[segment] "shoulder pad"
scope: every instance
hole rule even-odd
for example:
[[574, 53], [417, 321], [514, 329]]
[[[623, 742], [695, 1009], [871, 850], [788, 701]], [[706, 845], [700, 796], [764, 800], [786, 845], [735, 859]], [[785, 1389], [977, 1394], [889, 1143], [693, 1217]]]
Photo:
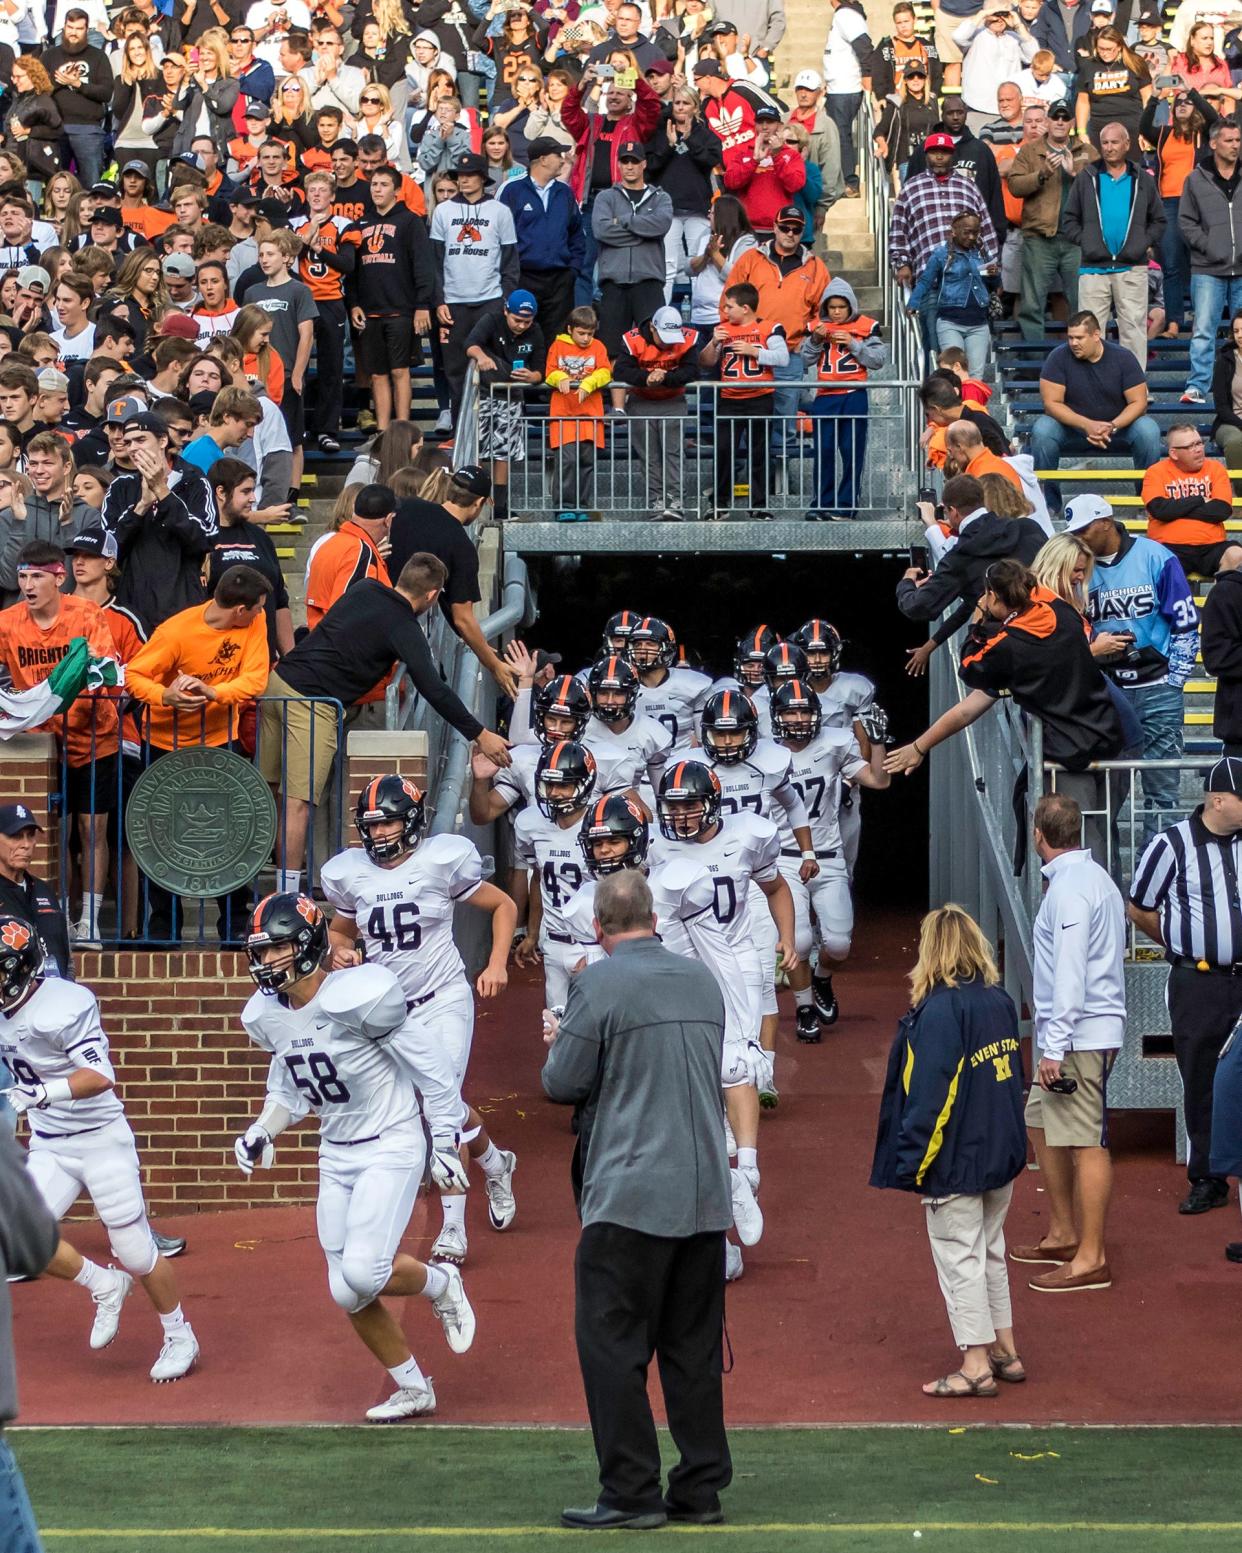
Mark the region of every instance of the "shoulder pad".
[[86, 986], [58, 977], [46, 978], [25, 1011], [31, 1030], [44, 1035], [53, 1034], [84, 1017], [93, 1014], [98, 1018], [98, 1005], [94, 994]]
[[406, 1016], [406, 997], [396, 977], [383, 966], [368, 964], [332, 973], [324, 981], [318, 995], [319, 1006], [328, 1017], [347, 1031], [374, 1039], [386, 1035], [403, 1023]]

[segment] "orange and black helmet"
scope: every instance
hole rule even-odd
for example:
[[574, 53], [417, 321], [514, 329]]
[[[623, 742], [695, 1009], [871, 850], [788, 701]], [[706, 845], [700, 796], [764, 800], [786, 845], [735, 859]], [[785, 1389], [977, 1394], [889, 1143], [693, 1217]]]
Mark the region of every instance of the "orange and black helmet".
[[[588, 672], [588, 686], [594, 714], [603, 723], [621, 722], [633, 716], [639, 695], [640, 683], [637, 672], [627, 658], [615, 653], [600, 657]], [[600, 691], [621, 691], [624, 697], [623, 701], [601, 704]]]
[[819, 697], [811, 686], [798, 679], [782, 681], [773, 692], [771, 698], [771, 719], [774, 738], [778, 740], [803, 740], [815, 738], [822, 725], [822, 709]]
[[633, 664], [642, 671], [662, 666], [667, 668], [672, 666], [676, 658], [677, 644], [675, 633], [667, 623], [660, 619], [648, 616], [643, 618], [630, 634], [626, 649], [627, 655]]
[[[702, 745], [716, 762], [729, 765], [739, 763], [752, 754], [758, 741], [759, 732], [757, 715], [749, 699], [741, 690], [725, 689], [712, 694], [705, 705], [700, 719], [700, 736]], [[737, 744], [728, 747], [718, 741], [717, 734], [741, 732], [745, 737]]]
[[842, 648], [842, 639], [836, 628], [823, 619], [815, 618], [808, 621], [790, 636], [790, 640], [800, 646], [806, 654], [811, 671], [817, 675], [834, 675], [839, 667]]
[[[576, 741], [562, 740], [554, 744], [545, 746], [537, 763], [534, 781], [535, 799], [540, 812], [550, 819], [556, 819], [580, 808], [588, 801], [595, 783], [596, 763], [589, 749]], [[549, 793], [550, 787], [571, 789], [567, 792]]]
[[[667, 766], [661, 779], [656, 804], [661, 833], [669, 840], [694, 840], [712, 828], [719, 820], [722, 798], [721, 784], [714, 771], [701, 761], [679, 761]], [[701, 805], [701, 812], [697, 818], [692, 818], [684, 811], [692, 805]]]
[[[246, 942], [250, 975], [262, 992], [273, 995], [314, 972], [324, 960], [328, 952], [328, 925], [326, 916], [309, 896], [293, 893], [276, 893], [263, 898], [254, 909]], [[264, 963], [262, 956], [267, 947], [292, 946], [294, 956], [289, 964], [277, 967]]]
[[783, 681], [793, 679], [806, 679], [809, 674], [809, 666], [806, 654], [800, 646], [790, 641], [782, 641], [770, 649], [764, 657], [764, 680], [771, 691]]
[[[355, 824], [369, 858], [378, 863], [392, 861], [413, 850], [420, 840], [425, 818], [425, 802], [423, 794], [412, 780], [398, 774], [388, 774], [368, 782], [359, 796], [355, 813]], [[389, 820], [402, 820], [403, 830], [396, 836], [381, 840], [372, 837], [371, 826]]]
[[622, 610], [615, 613], [608, 619], [603, 634], [602, 649], [605, 654], [623, 652], [627, 646], [630, 635], [643, 617], [636, 611]]
[[[650, 838], [648, 821], [636, 804], [625, 793], [612, 793], [596, 800], [584, 814], [579, 833], [579, 842], [588, 870], [593, 877], [598, 878], [628, 868], [639, 868], [646, 860]], [[621, 837], [628, 843], [625, 852], [613, 858], [601, 859], [595, 856], [595, 843]]]
[[[591, 714], [591, 702], [585, 686], [573, 675], [559, 675], [539, 690], [535, 697], [535, 731], [542, 743], [549, 744], [565, 738], [577, 740], [585, 729]], [[571, 720], [572, 726], [568, 732], [563, 730], [552, 736], [546, 729], [544, 720], [550, 715]]]
[[737, 643], [734, 659], [734, 670], [740, 682], [756, 687], [762, 683], [765, 659], [768, 651], [780, 641], [778, 634], [768, 625], [758, 625]]

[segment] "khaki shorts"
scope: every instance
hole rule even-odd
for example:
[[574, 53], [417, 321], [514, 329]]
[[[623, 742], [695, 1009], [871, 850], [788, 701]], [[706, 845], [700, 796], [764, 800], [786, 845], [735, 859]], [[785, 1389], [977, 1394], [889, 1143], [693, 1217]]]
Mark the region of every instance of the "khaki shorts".
[[1048, 1147], [1106, 1147], [1108, 1143], [1107, 1108], [1107, 1078], [1117, 1054], [1115, 1050], [1089, 1050], [1067, 1053], [1061, 1063], [1062, 1077], [1077, 1079], [1078, 1089], [1069, 1095], [1048, 1092], [1036, 1083], [1032, 1084], [1025, 1110], [1025, 1121], [1028, 1128], [1043, 1129]]
[[287, 796], [318, 804], [328, 782], [337, 748], [338, 716], [336, 708], [326, 702], [302, 698], [272, 672], [264, 696], [288, 699], [261, 702], [259, 764], [262, 776], [273, 786], [281, 788]]
[[965, 56], [953, 39], [953, 32], [968, 18], [949, 14], [937, 9], [934, 13], [934, 42], [942, 64], [960, 64]]

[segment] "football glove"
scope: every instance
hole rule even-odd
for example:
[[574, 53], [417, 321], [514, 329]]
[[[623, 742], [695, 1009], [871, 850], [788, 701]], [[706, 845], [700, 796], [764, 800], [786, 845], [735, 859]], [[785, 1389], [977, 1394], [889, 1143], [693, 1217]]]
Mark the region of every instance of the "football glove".
[[872, 742], [884, 745], [888, 744], [889, 720], [886, 711], [876, 703], [859, 714], [858, 720], [867, 736]]
[[470, 1184], [456, 1145], [452, 1140], [433, 1140], [429, 1164], [432, 1179], [437, 1189], [443, 1192], [465, 1192]]
[[260, 1124], [254, 1123], [247, 1130], [245, 1134], [235, 1140], [234, 1149], [237, 1166], [246, 1176], [250, 1176], [256, 1168], [270, 1169], [274, 1160], [275, 1147], [271, 1136]]
[[745, 1065], [751, 1083], [758, 1089], [762, 1089], [771, 1083], [773, 1074], [773, 1056], [754, 1041], [747, 1041]]
[[16, 1085], [4, 1091], [4, 1096], [17, 1114], [20, 1115], [31, 1109], [44, 1109], [49, 1103], [46, 1086], [42, 1083]]

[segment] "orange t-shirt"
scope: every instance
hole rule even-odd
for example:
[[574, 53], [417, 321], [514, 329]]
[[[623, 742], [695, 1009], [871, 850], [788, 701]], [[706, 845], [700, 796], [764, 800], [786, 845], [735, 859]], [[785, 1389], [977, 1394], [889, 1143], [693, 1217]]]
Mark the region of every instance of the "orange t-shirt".
[[385, 562], [366, 532], [353, 521], [347, 521], [340, 530], [328, 537], [315, 551], [307, 581], [305, 605], [308, 626], [313, 629], [331, 607], [353, 583], [371, 578], [388, 586], [392, 585]]
[[[585, 347], [576, 346], [569, 334], [561, 334], [554, 339], [548, 353], [544, 379], [553, 389], [549, 410], [549, 444], [553, 449], [576, 441], [591, 441], [601, 449], [605, 444], [603, 396], [601, 391], [611, 380], [611, 364], [601, 341], [596, 337]], [[579, 403], [578, 390], [563, 386], [573, 380], [580, 380], [590, 391], [586, 399]]]
[[1180, 198], [1186, 180], [1193, 170], [1197, 147], [1194, 139], [1184, 139], [1169, 132], [1164, 138], [1160, 150], [1159, 192], [1163, 198]]
[[[269, 365], [265, 386], [269, 398], [277, 405], [281, 403], [285, 381], [285, 370], [283, 362], [277, 351], [269, 346]], [[248, 376], [256, 378], [260, 376], [257, 353], [247, 353], [243, 360], [243, 370]]]
[[[1154, 499], [1184, 500], [1197, 497], [1204, 502], [1223, 501], [1232, 509], [1233, 497], [1231, 484], [1224, 464], [1208, 458], [1199, 472], [1191, 475], [1179, 469], [1167, 458], [1149, 467], [1143, 482], [1142, 497], [1145, 507]], [[1211, 545], [1219, 543], [1226, 538], [1223, 521], [1212, 522], [1190, 517], [1160, 520], [1149, 514], [1147, 537], [1164, 544], [1191, 545]]]
[[1008, 480], [1017, 490], [1022, 491], [1022, 482], [1015, 469], [1002, 458], [994, 454], [985, 447], [981, 452], [974, 457], [966, 468], [965, 473], [979, 480], [985, 475], [991, 473], [997, 474]]
[[176, 223], [176, 217], [170, 212], [162, 210], [148, 204], [133, 209], [122, 206], [120, 213], [125, 227], [138, 232], [150, 242]]
[[995, 144], [991, 147], [998, 170], [1001, 174], [1001, 186], [1003, 202], [1007, 219], [1014, 228], [1020, 227], [1024, 200], [1010, 192], [1008, 180], [1006, 173], [1021, 147], [1017, 142], [1012, 144]]
[[[56, 622], [46, 629], [34, 621], [24, 600], [0, 612], [0, 655], [8, 668], [14, 691], [26, 690], [46, 680], [76, 637], [85, 637], [94, 656], [112, 657], [116, 649], [102, 610], [92, 602], [64, 594]], [[54, 732], [64, 741], [69, 765], [79, 767], [89, 763], [93, 752], [97, 758], [115, 754], [119, 746], [117, 708], [107, 696], [82, 695], [62, 714], [50, 719], [35, 732]]]
[[[266, 619], [262, 612], [244, 629], [219, 630], [209, 625], [205, 618], [208, 605], [195, 605], [163, 621], [127, 665], [126, 682], [132, 695], [150, 706], [150, 743], [160, 749], [224, 745], [237, 730], [239, 706], [262, 694], [270, 673]], [[195, 676], [213, 689], [217, 698], [202, 709], [176, 709], [162, 705], [163, 691], [179, 673]]]
[[737, 344], [755, 344], [766, 349], [773, 335], [785, 333], [781, 323], [756, 318], [749, 323], [733, 324], [725, 322], [721, 326], [728, 334], [728, 341], [722, 348], [719, 360], [719, 373], [722, 384], [721, 397], [732, 400], [754, 398], [772, 392], [775, 379], [773, 367], [761, 364], [755, 357], [738, 355], [731, 347]]
[[[136, 616], [123, 606], [117, 604], [115, 600], [110, 600], [101, 609], [113, 640], [114, 656], [120, 664], [128, 664], [145, 643], [142, 627]], [[136, 749], [141, 739], [137, 721], [132, 711], [127, 711], [123, 714], [121, 732], [123, 741]]]

